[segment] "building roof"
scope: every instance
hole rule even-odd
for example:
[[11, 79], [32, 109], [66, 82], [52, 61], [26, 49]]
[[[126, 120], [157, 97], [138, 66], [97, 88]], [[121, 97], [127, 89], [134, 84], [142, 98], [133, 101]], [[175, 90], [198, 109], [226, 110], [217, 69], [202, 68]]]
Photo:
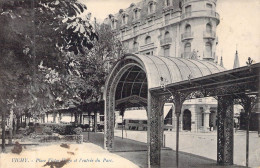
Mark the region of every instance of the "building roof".
[[[113, 16], [117, 21], [118, 22], [117, 27], [118, 29], [121, 28], [122, 24], [122, 14], [124, 13], [128, 15], [128, 22], [126, 25], [126, 27], [132, 24], [133, 23], [138, 23], [145, 24], [148, 18], [152, 18], [153, 16], [156, 20], [157, 19], [163, 16], [163, 14], [162, 12], [165, 7], [164, 5], [164, 1], [162, 0], [140, 0], [140, 2], [134, 3], [131, 4], [128, 8], [124, 9], [120, 9], [118, 13], [114, 14], [110, 14], [110, 16]], [[182, 10], [180, 8], [180, 1], [182, 0], [173, 0], [171, 8], [174, 12]], [[148, 7], [150, 2], [154, 2], [156, 6], [156, 8], [154, 12], [150, 14], [148, 12]], [[136, 20], [134, 18], [134, 9], [139, 9], [140, 11], [140, 18]]]

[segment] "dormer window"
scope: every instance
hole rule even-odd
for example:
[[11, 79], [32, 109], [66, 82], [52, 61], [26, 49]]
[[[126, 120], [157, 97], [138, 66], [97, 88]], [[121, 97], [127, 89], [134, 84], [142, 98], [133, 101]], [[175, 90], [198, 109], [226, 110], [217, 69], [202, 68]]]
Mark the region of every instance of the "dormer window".
[[155, 12], [155, 8], [156, 4], [155, 1], [150, 1], [148, 4], [148, 13], [150, 14]]
[[125, 24], [127, 24], [128, 20], [128, 14], [124, 13], [122, 15], [122, 22], [123, 26]]
[[140, 18], [140, 9], [139, 8], [135, 8], [133, 11], [133, 18], [136, 20]]
[[111, 22], [111, 27], [112, 29], [116, 29], [117, 23], [117, 22], [114, 18]]

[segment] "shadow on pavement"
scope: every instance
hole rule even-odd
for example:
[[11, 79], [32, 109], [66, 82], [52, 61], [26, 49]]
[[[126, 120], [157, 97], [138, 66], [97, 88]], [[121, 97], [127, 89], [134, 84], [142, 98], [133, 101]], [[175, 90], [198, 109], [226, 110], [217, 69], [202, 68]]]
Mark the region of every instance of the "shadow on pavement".
[[[137, 141], [128, 139], [121, 139], [121, 137], [116, 137], [115, 135], [115, 143], [114, 150], [111, 152], [122, 157], [134, 163], [140, 167], [143, 168], [147, 168], [147, 145], [148, 144]], [[229, 166], [221, 166], [217, 165], [215, 160], [192, 154], [183, 152], [179, 152], [179, 167], [182, 168], [196, 167], [199, 168], [213, 168], [222, 167], [220, 168], [227, 167], [244, 167], [242, 166], [235, 165]], [[160, 168], [172, 168], [176, 167], [176, 153], [173, 149], [165, 148], [161, 150], [161, 163]], [[84, 141], [92, 143], [97, 145], [103, 148], [104, 146], [104, 134], [102, 133], [96, 133], [90, 132], [89, 135], [89, 141], [88, 140], [88, 133], [84, 133]]]

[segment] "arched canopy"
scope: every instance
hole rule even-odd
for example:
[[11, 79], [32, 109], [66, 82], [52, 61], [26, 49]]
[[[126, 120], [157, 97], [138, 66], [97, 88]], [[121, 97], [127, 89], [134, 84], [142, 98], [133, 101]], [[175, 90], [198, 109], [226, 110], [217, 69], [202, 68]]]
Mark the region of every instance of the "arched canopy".
[[[113, 69], [112, 72], [108, 78], [106, 85], [108, 85], [109, 81], [113, 83], [109, 84], [115, 87], [114, 95], [115, 94], [116, 105], [127, 102], [134, 103], [139, 102], [146, 103], [148, 89], [160, 86], [161, 84], [161, 76], [168, 83], [166, 84], [174, 83], [186, 80], [190, 78], [196, 78], [220, 72], [225, 70], [223, 67], [219, 66], [212, 62], [201, 60], [194, 60], [181, 58], [171, 57], [162, 57], [150, 55], [128, 54], [124, 56], [124, 58], [117, 63]], [[108, 90], [105, 91], [108, 92]]]

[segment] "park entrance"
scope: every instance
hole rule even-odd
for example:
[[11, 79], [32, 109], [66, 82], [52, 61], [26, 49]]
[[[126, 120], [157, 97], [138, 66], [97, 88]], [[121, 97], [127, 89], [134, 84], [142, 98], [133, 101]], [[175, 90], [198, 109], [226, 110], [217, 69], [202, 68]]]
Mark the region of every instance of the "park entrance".
[[[213, 97], [218, 100], [217, 117], [217, 163], [221, 165], [233, 165], [233, 107], [234, 103], [238, 103], [242, 105], [249, 116], [255, 103], [256, 103], [259, 90], [259, 72], [260, 64], [255, 64], [228, 71], [212, 62], [197, 60], [186, 59], [170, 57], [161, 57], [149, 55], [142, 55], [128, 54], [116, 64], [106, 82], [104, 94], [105, 106], [105, 123], [104, 146], [107, 150], [113, 151], [114, 145], [114, 114], [115, 110], [123, 111], [127, 108], [132, 107], [145, 107], [148, 119], [147, 123], [148, 127], [147, 132], [147, 156], [148, 166], [155, 167], [160, 166], [161, 154], [161, 150], [163, 139], [163, 125], [164, 119], [163, 108], [165, 103], [170, 101], [174, 103], [175, 113], [177, 119], [176, 126], [176, 162], [178, 167], [179, 128], [181, 123], [179, 119], [183, 102], [188, 99], [207, 97]], [[187, 119], [189, 117], [187, 112]]]

